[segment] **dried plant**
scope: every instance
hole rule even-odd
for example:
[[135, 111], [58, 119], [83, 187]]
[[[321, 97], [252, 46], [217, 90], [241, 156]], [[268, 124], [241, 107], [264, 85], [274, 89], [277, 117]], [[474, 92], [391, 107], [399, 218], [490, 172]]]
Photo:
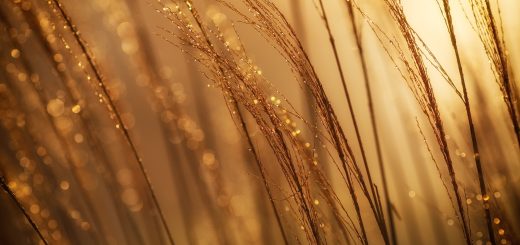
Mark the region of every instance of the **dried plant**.
[[[435, 24], [415, 20], [416, 5], [395, 0], [371, 1], [322, 1], [218, 0], [95, 1], [76, 5], [74, 1], [11, 0], [0, 3], [1, 60], [0, 85], [0, 178], [3, 191], [1, 244], [439, 244], [517, 244], [518, 238], [518, 169], [520, 136], [516, 82], [514, 76], [517, 47], [505, 44], [515, 34], [507, 24], [512, 16], [502, 11], [508, 3], [481, 1], [419, 1], [435, 8], [422, 10]], [[434, 38], [421, 28], [430, 25], [439, 35]], [[474, 69], [488, 72], [479, 76]], [[462, 45], [470, 40], [475, 47]]]

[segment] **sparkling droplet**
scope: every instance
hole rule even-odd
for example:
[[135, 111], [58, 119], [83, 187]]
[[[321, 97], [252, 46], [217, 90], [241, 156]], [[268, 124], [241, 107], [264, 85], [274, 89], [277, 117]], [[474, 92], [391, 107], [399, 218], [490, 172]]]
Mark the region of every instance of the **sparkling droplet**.
[[20, 51], [17, 49], [12, 49], [10, 53], [11, 57], [14, 58], [19, 58], [20, 54]]
[[72, 112], [77, 114], [78, 113], [81, 111], [81, 107], [78, 103], [76, 106], [75, 104], [72, 108]]

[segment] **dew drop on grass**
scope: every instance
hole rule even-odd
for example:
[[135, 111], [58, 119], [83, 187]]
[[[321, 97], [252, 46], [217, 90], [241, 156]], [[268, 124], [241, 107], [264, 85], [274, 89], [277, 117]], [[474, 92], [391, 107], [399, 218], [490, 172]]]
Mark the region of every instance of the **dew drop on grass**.
[[81, 112], [81, 106], [78, 104], [75, 105], [71, 108], [72, 112], [77, 114], [77, 113]]

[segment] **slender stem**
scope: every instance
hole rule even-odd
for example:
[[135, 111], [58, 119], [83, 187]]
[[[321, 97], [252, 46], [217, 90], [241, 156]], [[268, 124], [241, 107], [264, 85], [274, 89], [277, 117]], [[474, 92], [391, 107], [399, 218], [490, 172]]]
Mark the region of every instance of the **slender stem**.
[[119, 129], [122, 131], [126, 141], [127, 141], [131, 148], [133, 155], [137, 162], [141, 172], [144, 176], [154, 204], [161, 220], [161, 222], [167, 234], [170, 244], [175, 244], [171, 232], [168, 227], [164, 214], [161, 208], [150, 179], [144, 167], [144, 163], [138, 153], [136, 146], [133, 142], [128, 131], [124, 126], [123, 121], [119, 112], [115, 105], [114, 101], [111, 99], [103, 77], [98, 67], [94, 61], [94, 59], [87, 47], [86, 43], [80, 36], [79, 32], [68, 14], [66, 13], [59, 0], [53, 0], [53, 2], [61, 14], [71, 32], [74, 36], [82, 51], [85, 55], [87, 61], [94, 72], [96, 78], [99, 82], [99, 85], [108, 102], [109, 109], [114, 113], [116, 121], [120, 125]]
[[[378, 161], [379, 169], [380, 170], [383, 184], [383, 190], [386, 198], [385, 199], [387, 211], [389, 218], [390, 228], [390, 232], [392, 244], [397, 244], [397, 240], [393, 215], [393, 213], [391, 210], [391, 205], [389, 195], [388, 187], [382, 154], [381, 145], [376, 123], [377, 122], [376, 118], [373, 104], [373, 100], [368, 73], [367, 63], [363, 51], [363, 46], [361, 42], [361, 38], [358, 31], [351, 1], [347, 1], [348, 12], [349, 14], [351, 25], [355, 39], [359, 57], [361, 62], [367, 97], [370, 117], [376, 148], [376, 152]], [[366, 164], [366, 169], [369, 180], [371, 182], [370, 172], [368, 167]], [[374, 187], [372, 183], [371, 184], [371, 189], [374, 196], [375, 194]], [[388, 235], [386, 232], [387, 239], [388, 239]], [[384, 224], [384, 220], [382, 223]]]
[[24, 215], [26, 219], [30, 224], [34, 230], [38, 235], [44, 244], [47, 245], [49, 244], [35, 223], [26, 211], [22, 204], [19, 202], [16, 196], [5, 182], [5, 178], [2, 176], [0, 176], [0, 184], [1, 186], [4, 190], [10, 197], [15, 203], [16, 205], [19, 209]]
[[448, 28], [452, 45], [454, 50], [458, 68], [458, 70], [463, 90], [464, 104], [469, 125], [470, 132], [472, 144], [474, 155], [475, 163], [477, 170], [479, 180], [480, 190], [483, 197], [483, 206], [485, 213], [486, 222], [490, 241], [494, 245], [496, 244], [494, 234], [489, 206], [487, 195], [486, 185], [483, 173], [477, 138], [473, 120], [472, 115], [466, 84], [465, 80], [460, 56], [457, 44], [457, 40], [455, 36], [452, 17], [450, 7], [448, 0], [443, 0], [443, 4], [447, 19]]
[[[360, 135], [357, 123], [353, 109], [349, 93], [347, 88], [344, 74], [342, 68], [334, 38], [332, 35], [332, 33], [326, 13], [322, 0], [320, 0], [319, 3], [323, 13], [323, 18], [328, 34], [330, 43], [333, 50], [335, 60], [342, 84], [345, 95], [346, 96], [351, 118], [352, 118], [355, 130], [358, 143], [359, 144], [363, 160], [369, 176], [369, 180], [371, 184], [371, 178], [369, 174], [368, 166], [364, 149]], [[359, 211], [356, 209], [357, 214], [360, 226], [364, 240], [368, 242], [364, 225], [363, 224], [363, 220]], [[355, 206], [358, 206], [357, 199], [354, 199]], [[372, 198], [368, 197], [369, 201]], [[348, 173], [345, 174], [348, 176]]]
[[[87, 140], [84, 141], [88, 142], [92, 142], [93, 149], [96, 153], [95, 154], [100, 156], [102, 165], [110, 170], [108, 172], [111, 176], [115, 176], [115, 170], [108, 163], [104, 151], [100, 149], [99, 144], [96, 139], [92, 135], [92, 128], [88, 126], [90, 123], [89, 119], [84, 117], [79, 117], [82, 123], [80, 125], [83, 131], [89, 132], [85, 136]], [[24, 16], [33, 30], [39, 30], [34, 32], [34, 33], [39, 40], [48, 56], [52, 58], [53, 54], [57, 52], [55, 50], [46, 39], [44, 34], [45, 32], [39, 24], [35, 13], [31, 11], [24, 11]], [[77, 102], [79, 100], [72, 91], [71, 85], [67, 83], [68, 79], [64, 73], [55, 70], [56, 74], [59, 74], [60, 80], [66, 89], [67, 93], [71, 95], [71, 99]], [[114, 177], [102, 178], [110, 187], [111, 185], [110, 191], [113, 195], [112, 201], [115, 206], [122, 205], [122, 200], [115, 195], [116, 191], [116, 185], [112, 185]], [[136, 237], [136, 238], [127, 237], [124, 239], [136, 239], [142, 243], [142, 238], [137, 230], [134, 222], [125, 222], [122, 223], [126, 231], [127, 226]], [[128, 210], [117, 208], [117, 214], [120, 219], [125, 218], [128, 220]], [[51, 60], [56, 65], [60, 64], [57, 61]], [[25, 62], [28, 69], [29, 67], [29, 62]], [[34, 89], [40, 93], [39, 89], [35, 87]], [[94, 210], [90, 206], [87, 201], [90, 210]], [[84, 188], [79, 188], [82, 193]], [[101, 238], [107, 235], [101, 234]], [[104, 233], [102, 228], [99, 232]], [[48, 103], [40, 102], [44, 105]], [[73, 162], [69, 158], [68, 162]], [[34, 72], [28, 70], [31, 74]], [[55, 134], [58, 135], [58, 134], [55, 129]], [[76, 176], [75, 172], [72, 173]], [[43, 95], [39, 96], [43, 98]], [[63, 142], [63, 139], [59, 140]], [[63, 145], [66, 143], [60, 143]]]
[[500, 72], [502, 76], [502, 80], [505, 91], [506, 96], [504, 96], [508, 107], [509, 111], [515, 134], [517, 139], [518, 147], [520, 147], [520, 129], [519, 120], [517, 117], [515, 103], [516, 97], [514, 93], [511, 88], [512, 85], [510, 79], [508, 72], [508, 63], [506, 59], [506, 55], [501, 45], [499, 40], [500, 38], [496, 26], [490, 4], [490, 1], [486, 1], [486, 8], [490, 23], [489, 24], [490, 29], [491, 27], [495, 47], [497, 51], [500, 58]]
[[423, 111], [428, 118], [431, 127], [434, 132], [441, 152], [450, 176], [451, 184], [456, 197], [457, 207], [459, 213], [458, 217], [462, 225], [463, 231], [467, 244], [471, 245], [470, 235], [468, 231], [467, 223], [461, 195], [459, 190], [459, 186], [450, 151], [446, 137], [446, 133], [443, 124], [435, 95], [431, 83], [430, 79], [417, 43], [415, 35], [405, 16], [405, 15], [399, 0], [386, 0], [385, 2], [388, 6], [398, 27], [401, 31], [402, 35], [411, 54], [411, 61], [415, 63], [414, 68], [407, 63], [410, 69], [417, 69], [416, 77], [411, 79], [416, 89], [421, 90], [417, 98], [421, 102]]
[[283, 238], [285, 245], [289, 244], [287, 237], [283, 228], [283, 224], [282, 224], [280, 216], [275, 205], [271, 189], [267, 181], [265, 174], [265, 170], [261, 162], [250, 135], [242, 113], [236, 102], [235, 101], [234, 105], [237, 111], [240, 120], [240, 124], [246, 136], [248, 146], [253, 154], [255, 162], [257, 165], [261, 174], [262, 180], [269, 197], [270, 203], [274, 212], [276, 220]]

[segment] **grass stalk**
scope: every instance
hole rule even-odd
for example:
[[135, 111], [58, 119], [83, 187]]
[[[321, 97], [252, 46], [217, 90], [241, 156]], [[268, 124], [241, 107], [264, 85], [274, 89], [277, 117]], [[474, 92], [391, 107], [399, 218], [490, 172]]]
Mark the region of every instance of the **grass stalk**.
[[[364, 52], [362, 41], [357, 27], [355, 15], [353, 9], [353, 5], [352, 1], [346, 1], [349, 16], [353, 35], [355, 40], [362, 69], [362, 71], [368, 103], [369, 112], [373, 136], [375, 142], [377, 159], [380, 173], [382, 178], [383, 190], [385, 194], [385, 200], [389, 221], [390, 233], [389, 235], [384, 222], [384, 219], [380, 219], [380, 223], [385, 226], [385, 233], [382, 235], [386, 236], [386, 243], [390, 240], [392, 244], [397, 244], [397, 240], [393, 216], [393, 212], [391, 210], [391, 205], [386, 177], [386, 173], [382, 153], [381, 145], [378, 132], [373, 99], [368, 71], [368, 67]], [[365, 165], [369, 181], [373, 194], [375, 193], [368, 166]], [[383, 214], [379, 215], [383, 217]], [[390, 234], [390, 239], [388, 237]]]
[[30, 224], [33, 229], [37, 234], [41, 240], [45, 245], [49, 244], [47, 240], [44, 237], [40, 230], [36, 224], [27, 212], [23, 206], [18, 200], [16, 196], [9, 187], [5, 181], [5, 178], [2, 176], [0, 176], [0, 185], [2, 188], [8, 195], [16, 205], [18, 209], [22, 212], [26, 219]]
[[94, 58], [88, 48], [85, 41], [81, 38], [80, 33], [77, 28], [73, 23], [70, 17], [66, 12], [59, 0], [53, 0], [54, 5], [59, 11], [65, 22], [81, 49], [94, 73], [95, 77], [99, 82], [99, 86], [107, 100], [109, 110], [113, 113], [121, 131], [125, 139], [128, 143], [141, 171], [146, 181], [147, 187], [149, 190], [155, 207], [161, 220], [161, 222], [166, 233], [170, 244], [175, 245], [174, 240], [170, 230], [169, 230], [167, 222], [163, 212], [161, 208], [157, 197], [148, 174], [144, 166], [142, 159], [139, 155], [136, 146], [131, 138], [129, 131], [125, 127], [121, 116], [114, 102], [110, 97], [105, 81], [100, 70], [94, 60]]
[[496, 242], [492, 225], [492, 219], [489, 205], [489, 199], [483, 172], [476, 132], [473, 120], [469, 98], [461, 60], [457, 44], [457, 40], [454, 29], [450, 6], [448, 0], [443, 0], [443, 6], [446, 16], [446, 20], [452, 46], [453, 47], [456, 59], [459, 76], [462, 86], [464, 105], [468, 122], [470, 133], [474, 158], [478, 176], [480, 191], [483, 198], [483, 209], [485, 213], [485, 219], [489, 238], [492, 244], [495, 245]]

